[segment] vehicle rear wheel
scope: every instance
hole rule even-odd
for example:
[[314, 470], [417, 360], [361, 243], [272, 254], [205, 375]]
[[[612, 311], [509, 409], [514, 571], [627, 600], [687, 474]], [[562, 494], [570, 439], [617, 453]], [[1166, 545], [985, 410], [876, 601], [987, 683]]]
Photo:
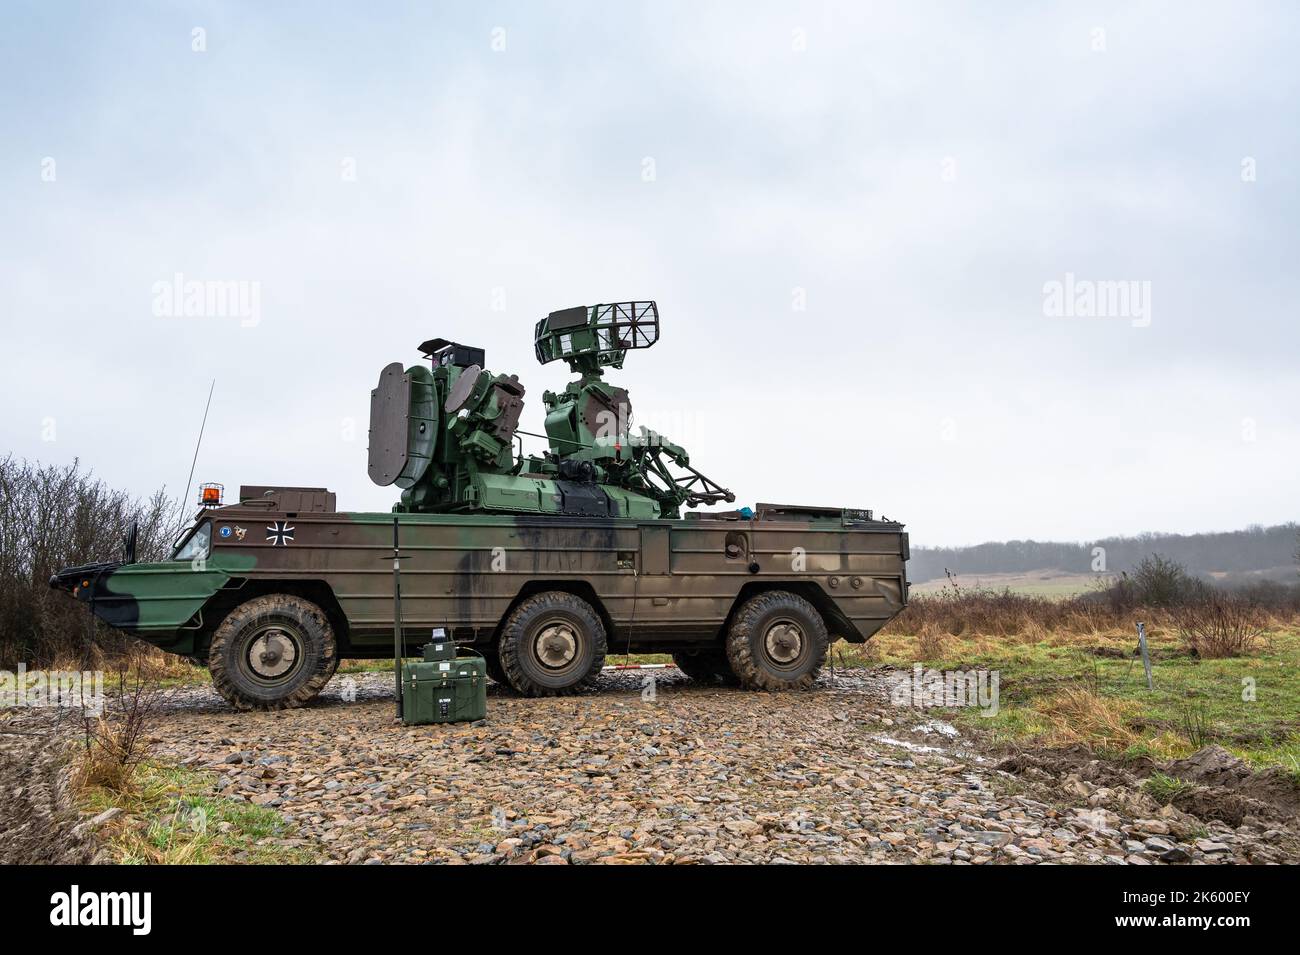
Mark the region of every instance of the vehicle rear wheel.
[[335, 635], [322, 609], [303, 598], [282, 594], [257, 597], [235, 608], [217, 628], [209, 648], [208, 663], [215, 690], [234, 707], [241, 710], [272, 710], [299, 707], [314, 698], [333, 676], [338, 664]]
[[828, 652], [829, 638], [825, 624], [817, 610], [805, 599], [787, 591], [768, 591], [749, 599], [737, 611], [729, 630], [726, 643], [728, 659], [735, 674], [745, 688], [768, 690], [805, 689], [813, 685]]
[[605, 628], [598, 614], [586, 600], [565, 592], [551, 591], [532, 596], [519, 605], [504, 624], [498, 644], [498, 658], [508, 685], [526, 696], [547, 696], [568, 694], [592, 683], [599, 675], [605, 659], [607, 644]]
[[683, 673], [692, 680], [704, 684], [736, 685], [738, 681], [729, 663], [725, 650], [717, 649], [675, 651], [672, 655], [674, 662]]

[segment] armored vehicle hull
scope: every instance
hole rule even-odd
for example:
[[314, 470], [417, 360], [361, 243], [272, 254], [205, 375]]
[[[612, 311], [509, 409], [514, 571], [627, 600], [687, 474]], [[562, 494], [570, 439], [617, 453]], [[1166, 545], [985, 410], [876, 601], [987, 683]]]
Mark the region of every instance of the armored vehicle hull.
[[379, 658], [391, 654], [394, 640], [392, 537], [394, 516], [400, 521], [403, 638], [409, 653], [426, 641], [432, 627], [447, 627], [458, 642], [484, 653], [494, 679], [530, 696], [572, 692], [590, 683], [609, 653], [670, 653], [690, 676], [768, 690], [811, 685], [831, 639], [865, 642], [906, 604], [908, 543], [902, 525], [852, 510], [759, 505], [753, 515], [735, 511], [670, 520], [476, 514], [336, 512], [332, 495], [319, 489], [268, 489], [266, 494], [201, 512], [169, 562], [105, 563], [61, 571], [50, 583], [73, 594], [103, 620], [164, 650], [209, 665], [218, 691], [239, 708], [276, 708], [303, 704], [323, 688], [342, 658]]

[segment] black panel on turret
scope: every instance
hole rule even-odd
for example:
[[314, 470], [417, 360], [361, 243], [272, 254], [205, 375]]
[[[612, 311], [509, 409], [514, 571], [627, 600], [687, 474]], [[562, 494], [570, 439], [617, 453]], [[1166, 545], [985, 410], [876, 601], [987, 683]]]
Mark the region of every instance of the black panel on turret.
[[560, 480], [555, 483], [562, 497], [562, 514], [573, 516], [596, 516], [600, 517], [617, 516], [611, 513], [611, 502], [604, 490], [595, 484], [585, 484]]
[[547, 320], [549, 328], [554, 331], [585, 326], [588, 322], [589, 310], [585, 305], [551, 312]]

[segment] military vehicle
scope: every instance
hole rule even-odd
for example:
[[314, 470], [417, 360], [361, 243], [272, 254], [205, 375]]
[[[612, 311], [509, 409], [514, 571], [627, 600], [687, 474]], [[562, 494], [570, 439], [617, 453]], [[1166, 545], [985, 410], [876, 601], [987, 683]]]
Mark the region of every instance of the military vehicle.
[[339, 512], [334, 493], [319, 487], [244, 486], [228, 505], [219, 486], [204, 486], [200, 509], [166, 562], [136, 563], [130, 541], [124, 559], [62, 570], [51, 579], [111, 626], [208, 666], [217, 691], [238, 709], [300, 706], [321, 691], [343, 658], [384, 658], [395, 641], [391, 572], [394, 514], [401, 530], [402, 643], [409, 654], [437, 626], [485, 655], [491, 678], [529, 696], [571, 693], [593, 683], [609, 653], [668, 653], [689, 677], [768, 691], [811, 686], [834, 638], [863, 643], [905, 607], [908, 539], [902, 525], [857, 508], [764, 505], [682, 515], [682, 507], [735, 502], [735, 495], [695, 469], [685, 449], [644, 428], [632, 430], [629, 394], [604, 378], [632, 351], [652, 347], [660, 335], [655, 302], [623, 302], [554, 311], [535, 325], [535, 351], [541, 364], [563, 359], [577, 376], [563, 391], [543, 393], [545, 452], [523, 454], [520, 420], [526, 390], [517, 377], [485, 371], [484, 350], [440, 338], [422, 343], [426, 364], [387, 366], [371, 396], [368, 474], [378, 484], [402, 489], [392, 513]]

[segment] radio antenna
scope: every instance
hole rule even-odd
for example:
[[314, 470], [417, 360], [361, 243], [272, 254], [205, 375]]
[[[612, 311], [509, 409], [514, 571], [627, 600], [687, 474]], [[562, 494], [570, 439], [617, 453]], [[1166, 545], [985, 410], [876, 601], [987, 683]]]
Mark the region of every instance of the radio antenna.
[[177, 531], [179, 531], [190, 489], [198, 455], [201, 445], [215, 384], [215, 377], [211, 383], [198, 437], [184, 494], [181, 499], [177, 522]]

